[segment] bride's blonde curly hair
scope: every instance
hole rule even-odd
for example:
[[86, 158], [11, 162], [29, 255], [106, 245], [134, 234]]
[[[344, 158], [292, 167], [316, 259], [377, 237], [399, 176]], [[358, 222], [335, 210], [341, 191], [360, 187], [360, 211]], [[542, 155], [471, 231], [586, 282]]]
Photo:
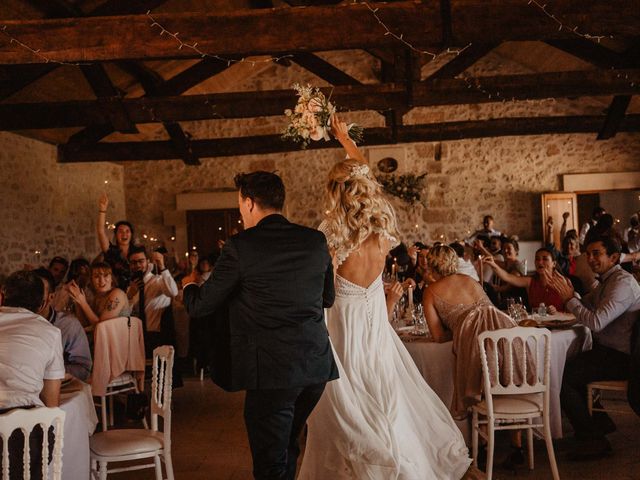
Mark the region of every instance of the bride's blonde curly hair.
[[395, 213], [392, 207], [384, 197], [380, 185], [370, 171], [368, 166], [352, 159], [348, 159], [335, 165], [329, 173], [327, 185], [326, 204], [326, 216], [324, 228], [330, 248], [341, 250], [345, 255], [354, 250], [373, 233], [380, 234], [388, 238], [392, 237], [395, 241], [401, 237], [397, 227]]

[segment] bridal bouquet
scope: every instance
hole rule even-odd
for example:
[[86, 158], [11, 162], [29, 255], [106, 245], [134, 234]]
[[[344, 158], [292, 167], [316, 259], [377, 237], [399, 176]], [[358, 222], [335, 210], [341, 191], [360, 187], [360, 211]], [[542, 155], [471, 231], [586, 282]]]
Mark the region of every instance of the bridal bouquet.
[[[322, 139], [329, 142], [330, 138], [329, 134], [331, 127], [330, 122], [331, 116], [335, 113], [336, 108], [317, 87], [303, 86], [294, 83], [293, 87], [296, 91], [299, 98], [294, 110], [288, 109], [284, 112], [290, 122], [283, 133], [282, 138], [292, 140], [305, 148], [310, 144], [311, 140], [318, 141]], [[350, 124], [348, 134], [355, 143], [362, 141], [363, 128], [355, 124]]]

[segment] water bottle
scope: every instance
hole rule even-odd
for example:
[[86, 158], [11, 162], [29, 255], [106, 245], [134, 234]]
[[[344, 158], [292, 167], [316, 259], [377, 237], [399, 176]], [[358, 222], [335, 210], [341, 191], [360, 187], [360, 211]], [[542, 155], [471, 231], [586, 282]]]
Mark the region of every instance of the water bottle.
[[540, 303], [538, 308], [538, 312], [537, 312], [539, 316], [543, 317], [547, 315], [547, 309], [545, 304], [544, 303]]

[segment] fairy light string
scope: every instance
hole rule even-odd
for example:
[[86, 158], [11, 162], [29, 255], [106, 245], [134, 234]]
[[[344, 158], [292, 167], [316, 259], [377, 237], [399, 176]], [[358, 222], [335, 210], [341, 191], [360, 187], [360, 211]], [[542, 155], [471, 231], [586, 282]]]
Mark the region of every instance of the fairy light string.
[[18, 45], [22, 49], [26, 50], [32, 54], [37, 57], [45, 63], [53, 63], [61, 65], [75, 66], [88, 65], [87, 63], [75, 62], [68, 62], [56, 60], [43, 54], [40, 49], [34, 48], [26, 44], [15, 37], [9, 32], [7, 25], [2, 25], [0, 28], [0, 33], [9, 39], [9, 43]]
[[295, 55], [290, 54], [286, 54], [279, 56], [271, 57], [257, 60], [244, 57], [240, 59], [224, 57], [206, 52], [202, 50], [198, 47], [198, 42], [189, 43], [184, 41], [180, 38], [180, 32], [172, 32], [155, 19], [149, 10], [146, 14], [150, 21], [150, 27], [159, 29], [159, 35], [161, 36], [166, 35], [170, 37], [176, 42], [178, 50], [187, 49], [191, 50], [202, 58], [212, 58], [224, 62], [229, 66], [235, 63], [247, 63], [254, 67], [260, 63], [278, 62], [284, 59], [291, 58]]

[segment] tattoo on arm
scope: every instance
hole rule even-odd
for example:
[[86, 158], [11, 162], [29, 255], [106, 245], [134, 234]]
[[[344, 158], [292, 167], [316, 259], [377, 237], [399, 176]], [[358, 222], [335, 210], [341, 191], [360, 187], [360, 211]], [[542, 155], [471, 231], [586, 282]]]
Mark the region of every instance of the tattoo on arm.
[[114, 299], [108, 301], [106, 308], [109, 312], [110, 311], [116, 310], [120, 302], [118, 298], [114, 298]]

